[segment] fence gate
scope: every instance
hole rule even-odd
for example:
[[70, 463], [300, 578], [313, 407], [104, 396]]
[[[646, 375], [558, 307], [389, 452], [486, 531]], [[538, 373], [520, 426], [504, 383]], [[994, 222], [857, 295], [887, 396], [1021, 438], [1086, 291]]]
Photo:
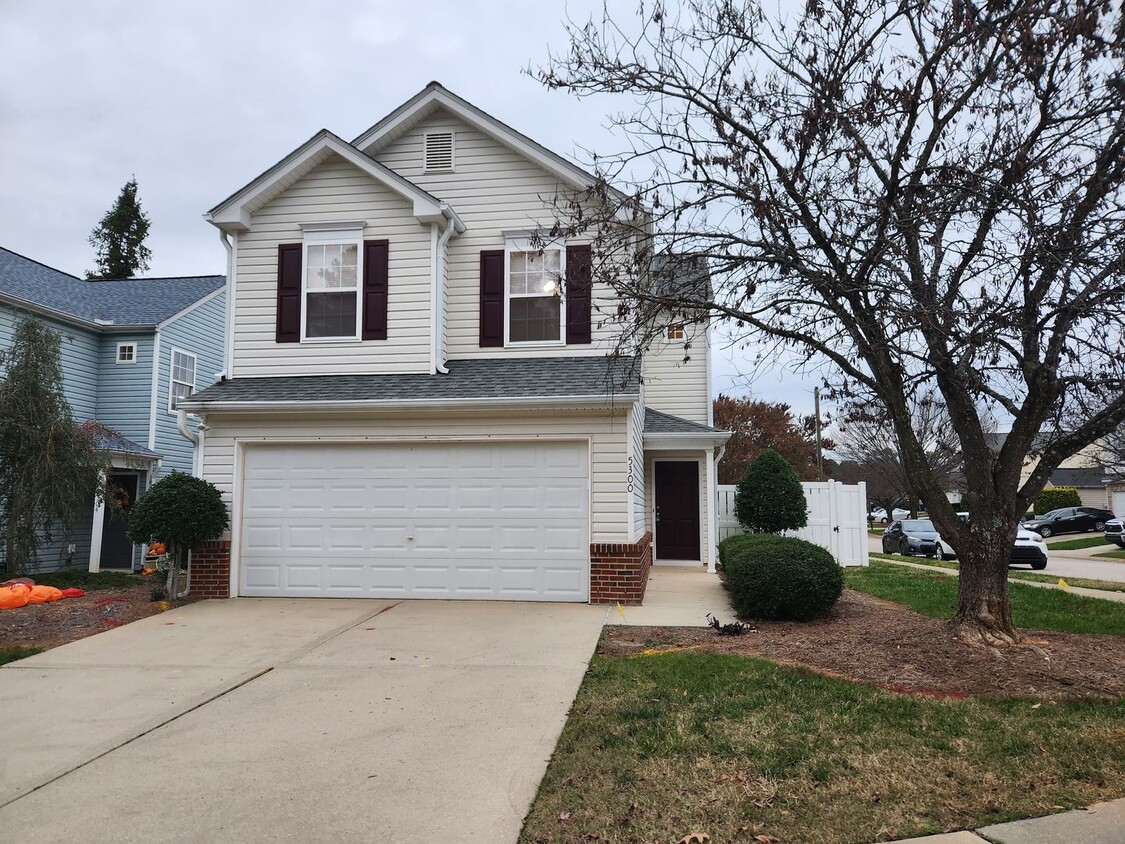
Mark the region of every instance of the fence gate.
[[[806, 528], [786, 533], [826, 548], [842, 566], [868, 566], [869, 557], [866, 493], [866, 484], [848, 485], [829, 480], [825, 482], [801, 482], [808, 506], [808, 522]], [[717, 490], [717, 524], [719, 541], [743, 531], [736, 518], [734, 502], [736, 485], [718, 485]]]

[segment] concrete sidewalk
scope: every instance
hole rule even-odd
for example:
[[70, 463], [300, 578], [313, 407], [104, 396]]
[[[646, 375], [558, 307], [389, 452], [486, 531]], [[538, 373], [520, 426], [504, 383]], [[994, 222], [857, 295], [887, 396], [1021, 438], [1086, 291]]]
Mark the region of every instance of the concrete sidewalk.
[[967, 831], [902, 840], [897, 844], [1122, 844], [1125, 840], [1125, 798], [1095, 805], [1085, 809], [1065, 812], [1044, 817], [982, 827], [974, 832]]

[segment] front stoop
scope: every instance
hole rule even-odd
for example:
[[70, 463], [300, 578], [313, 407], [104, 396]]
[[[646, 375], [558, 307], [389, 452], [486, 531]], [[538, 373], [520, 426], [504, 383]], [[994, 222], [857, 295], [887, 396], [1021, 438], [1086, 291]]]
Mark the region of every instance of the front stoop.
[[591, 543], [590, 604], [618, 603], [625, 605], [640, 605], [643, 601], [652, 565], [653, 552], [651, 532], [647, 532], [637, 543]]

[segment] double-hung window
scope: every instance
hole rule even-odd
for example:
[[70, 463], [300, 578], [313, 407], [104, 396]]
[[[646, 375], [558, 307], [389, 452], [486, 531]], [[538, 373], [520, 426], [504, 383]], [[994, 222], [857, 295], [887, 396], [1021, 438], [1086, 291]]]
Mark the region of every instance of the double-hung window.
[[565, 312], [563, 297], [566, 251], [561, 243], [551, 243], [537, 249], [527, 238], [508, 239], [506, 253], [506, 344], [559, 344], [565, 342]]
[[179, 401], [189, 396], [195, 391], [196, 357], [189, 353], [173, 348], [171, 351], [169, 397], [169, 413], [175, 413]]
[[360, 304], [362, 269], [362, 228], [344, 230], [306, 231], [304, 237], [302, 332], [302, 339], [359, 339], [361, 310]]

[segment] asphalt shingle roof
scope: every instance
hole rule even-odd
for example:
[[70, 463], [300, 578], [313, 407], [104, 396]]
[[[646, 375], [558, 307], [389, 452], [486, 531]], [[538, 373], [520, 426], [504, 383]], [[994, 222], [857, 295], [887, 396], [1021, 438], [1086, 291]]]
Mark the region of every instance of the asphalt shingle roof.
[[225, 276], [194, 276], [175, 278], [134, 279], [102, 281], [89, 281], [77, 278], [0, 247], [0, 292], [28, 303], [30, 307], [39, 306], [89, 322], [99, 321], [122, 325], [155, 325], [183, 310], [205, 296], [221, 288], [225, 283]]
[[635, 396], [639, 393], [633, 357], [612, 358], [596, 356], [577, 357], [485, 359], [448, 362], [449, 374], [357, 375], [339, 375], [235, 379], [219, 382], [181, 402], [186, 407], [209, 403], [272, 402], [276, 403], [350, 401], [381, 401], [506, 398], [564, 398], [570, 396]]
[[697, 433], [701, 434], [724, 433], [719, 429], [690, 421], [646, 407], [645, 412], [644, 433]]
[[104, 451], [146, 458], [154, 460], [159, 459], [162, 455], [123, 436], [115, 432], [106, 431], [99, 434], [95, 440], [95, 447]]
[[1110, 470], [1103, 467], [1091, 467], [1087, 468], [1058, 468], [1050, 475], [1050, 483], [1055, 486], [1082, 488], [1093, 487], [1103, 487]]

